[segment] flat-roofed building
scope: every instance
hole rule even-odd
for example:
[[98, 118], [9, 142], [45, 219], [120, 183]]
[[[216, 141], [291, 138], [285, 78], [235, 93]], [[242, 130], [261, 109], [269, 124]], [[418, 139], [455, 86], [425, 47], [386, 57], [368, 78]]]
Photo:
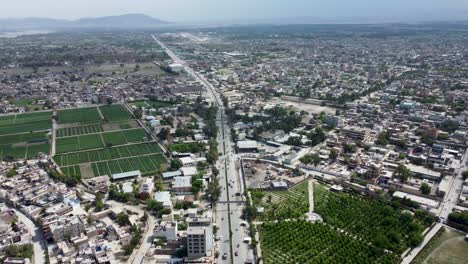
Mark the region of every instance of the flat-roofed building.
[[141, 177], [141, 171], [139, 170], [134, 170], [136, 171], [132, 171], [124, 172], [120, 173], [112, 174], [112, 180], [115, 181], [131, 179]]

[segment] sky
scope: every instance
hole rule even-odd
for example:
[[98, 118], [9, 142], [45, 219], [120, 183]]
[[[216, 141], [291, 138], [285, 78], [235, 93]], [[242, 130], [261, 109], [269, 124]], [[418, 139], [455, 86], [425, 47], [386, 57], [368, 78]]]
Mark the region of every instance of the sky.
[[41, 17], [75, 19], [83, 17], [92, 17], [124, 14], [129, 13], [143, 13], [164, 20], [174, 22], [197, 22], [241, 20], [307, 17], [323, 19], [379, 19], [395, 21], [448, 20], [457, 20], [468, 19], [468, 0], [462, 0], [0, 0], [0, 18]]

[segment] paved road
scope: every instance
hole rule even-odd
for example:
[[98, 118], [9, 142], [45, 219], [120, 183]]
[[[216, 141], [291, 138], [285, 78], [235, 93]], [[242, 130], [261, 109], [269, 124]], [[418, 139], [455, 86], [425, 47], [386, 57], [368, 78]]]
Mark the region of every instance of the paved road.
[[19, 221], [25, 224], [33, 239], [34, 262], [36, 264], [41, 264], [45, 263], [45, 256], [44, 254], [46, 249], [44, 240], [42, 232], [42, 230], [38, 227], [27, 217], [22, 213], [15, 209], [13, 209], [18, 217]]
[[[212, 101], [219, 109], [217, 116], [218, 133], [217, 137], [220, 156], [217, 166], [220, 172], [220, 184], [223, 191], [220, 198], [221, 201], [238, 200], [245, 199], [240, 196], [236, 196], [236, 193], [242, 193], [243, 188], [236, 164], [239, 158], [235, 155], [234, 148], [234, 144], [231, 138], [229, 125], [224, 115], [225, 110], [218, 92], [206, 78], [194, 71], [187, 63], [176, 56], [167, 46], [152, 35], [153, 39], [162, 47], [175, 63], [181, 64], [187, 73], [202, 83], [205, 87]], [[215, 208], [216, 215], [215, 222], [219, 228], [218, 235], [222, 236], [218, 249], [220, 257], [225, 254], [228, 258], [221, 263], [244, 263], [249, 256], [249, 245], [243, 242], [244, 238], [248, 235], [246, 227], [241, 226], [242, 221], [241, 216], [245, 204], [218, 203]], [[232, 233], [231, 241], [229, 240], [230, 230]]]

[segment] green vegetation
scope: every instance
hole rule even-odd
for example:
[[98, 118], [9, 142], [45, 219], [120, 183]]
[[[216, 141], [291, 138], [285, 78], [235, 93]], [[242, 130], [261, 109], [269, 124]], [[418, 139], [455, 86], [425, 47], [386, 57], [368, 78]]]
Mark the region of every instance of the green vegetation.
[[26, 133], [9, 135], [0, 136], [0, 145], [10, 144], [21, 143], [28, 143], [47, 142], [48, 140], [48, 136], [46, 132], [34, 132], [30, 133]]
[[100, 124], [92, 124], [88, 125], [74, 127], [70, 127], [57, 129], [57, 137], [61, 137], [74, 136], [89, 134], [102, 132], [103, 130]]
[[416, 210], [414, 217], [407, 213], [402, 212], [399, 203], [388, 205], [380, 201], [367, 197], [346, 193], [331, 192], [319, 185], [315, 185], [315, 211], [322, 216], [324, 222], [340, 229], [344, 230], [358, 239], [362, 240], [392, 251], [397, 254], [401, 254], [406, 248], [418, 245], [422, 240], [421, 232], [435, 220], [424, 211], [420, 210]]
[[68, 166], [78, 164], [109, 160], [146, 155], [160, 153], [160, 149], [156, 143], [143, 143], [141, 144], [136, 144], [107, 148], [91, 150], [77, 152], [73, 153], [61, 154], [55, 156], [54, 158], [59, 166]]
[[205, 150], [205, 144], [196, 142], [192, 142], [194, 143], [181, 143], [173, 144], [170, 146], [170, 150], [173, 151], [183, 153], [197, 153]]
[[465, 211], [461, 212], [454, 212], [450, 213], [448, 217], [448, 221], [449, 225], [450, 225], [465, 232], [468, 232], [468, 211]]
[[135, 170], [139, 170], [143, 173], [158, 173], [162, 165], [167, 162], [163, 155], [159, 154], [152, 154], [154, 155], [135, 156], [135, 157], [116, 159], [103, 161], [92, 163], [92, 167], [94, 176], [109, 175], [117, 173], [126, 172]]
[[126, 120], [133, 118], [132, 117], [131, 113], [127, 111], [127, 110], [123, 105], [119, 104], [115, 105], [111, 105], [101, 106], [99, 108], [105, 120], [109, 121], [113, 121]]
[[20, 159], [31, 158], [36, 156], [40, 153], [42, 153], [49, 154], [50, 150], [50, 145], [48, 144], [29, 144], [25, 146], [23, 146], [13, 147], [12, 145], [8, 145], [0, 146], [0, 159], [5, 160], [11, 161], [16, 159]]
[[96, 107], [90, 107], [86, 108], [77, 108], [73, 109], [59, 110], [57, 114], [58, 116], [57, 122], [60, 124], [69, 123], [81, 123], [85, 124], [94, 123], [98, 123], [102, 121], [98, 111]]
[[300, 161], [305, 164], [307, 165], [310, 164], [314, 164], [314, 166], [316, 166], [321, 163], [320, 162], [321, 160], [318, 154], [316, 153], [312, 154], [307, 154], [300, 158]]
[[292, 264], [295, 263], [398, 263], [398, 257], [392, 254], [386, 253], [381, 249], [374, 245], [360, 241], [352, 236], [329, 225], [317, 223], [311, 223], [304, 221], [291, 221], [289, 222], [265, 223], [259, 227], [262, 250], [265, 264], [276, 263]]
[[288, 190], [280, 191], [269, 191], [253, 190], [251, 193], [253, 204], [257, 207], [265, 207], [265, 212], [261, 215], [256, 216], [263, 221], [296, 218], [303, 216], [309, 210], [308, 193], [308, 182], [306, 181]]
[[5, 254], [5, 258], [6, 257], [27, 258], [31, 260], [32, 260], [33, 254], [33, 245], [31, 244], [26, 244], [22, 245], [11, 245], [7, 246], [4, 250]]

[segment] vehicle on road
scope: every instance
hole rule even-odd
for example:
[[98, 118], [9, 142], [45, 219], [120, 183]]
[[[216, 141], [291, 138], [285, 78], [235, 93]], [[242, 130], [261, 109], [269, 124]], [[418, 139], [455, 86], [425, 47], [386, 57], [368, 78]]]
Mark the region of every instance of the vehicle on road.
[[227, 259], [227, 253], [225, 253], [222, 255], [222, 259], [225, 260]]

